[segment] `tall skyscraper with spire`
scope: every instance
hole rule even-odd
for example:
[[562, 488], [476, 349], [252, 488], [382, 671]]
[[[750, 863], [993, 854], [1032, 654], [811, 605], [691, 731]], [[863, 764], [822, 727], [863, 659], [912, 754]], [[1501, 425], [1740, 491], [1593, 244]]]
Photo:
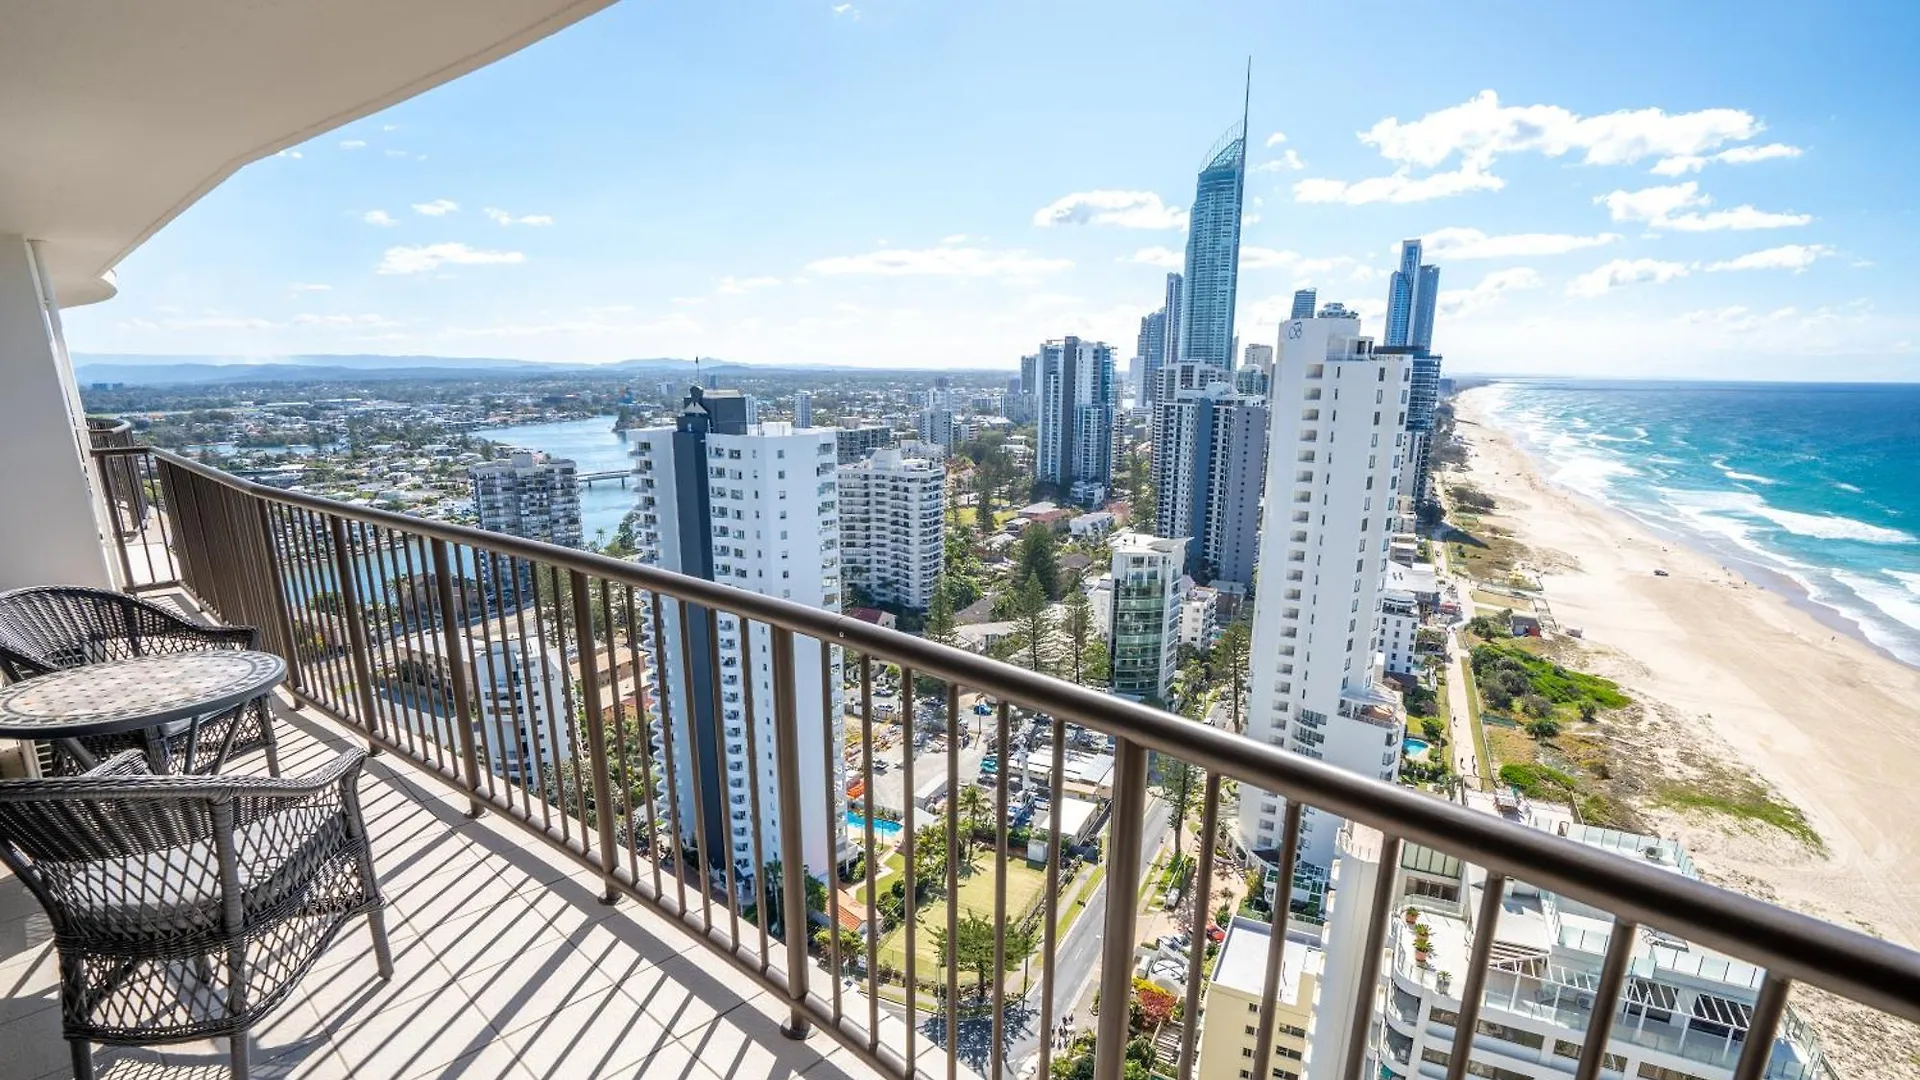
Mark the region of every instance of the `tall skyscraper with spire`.
[[1401, 492], [1421, 504], [1432, 499], [1429, 482], [1434, 416], [1442, 358], [1431, 351], [1439, 285], [1439, 267], [1422, 262], [1422, 241], [1416, 238], [1403, 241], [1399, 268], [1390, 277], [1385, 346], [1409, 350], [1412, 357], [1410, 402], [1405, 429], [1410, 436]]
[[1185, 299], [1181, 320], [1178, 355], [1167, 358], [1169, 362], [1192, 360], [1232, 369], [1235, 305], [1245, 178], [1247, 125], [1246, 104], [1250, 103], [1250, 63], [1247, 102], [1243, 103], [1243, 119], [1214, 145], [1197, 179], [1196, 194], [1190, 211], [1184, 275]]

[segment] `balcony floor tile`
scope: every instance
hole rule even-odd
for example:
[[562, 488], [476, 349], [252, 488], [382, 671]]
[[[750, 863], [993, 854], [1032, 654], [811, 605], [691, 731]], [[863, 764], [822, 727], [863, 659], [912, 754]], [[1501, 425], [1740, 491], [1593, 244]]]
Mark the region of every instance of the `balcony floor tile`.
[[[793, 1075], [835, 1080], [875, 1080], [875, 1074], [823, 1033], [797, 1044], [778, 1033], [786, 1005], [710, 953], [665, 917], [630, 900], [602, 905], [598, 876], [495, 813], [470, 821], [465, 798], [401, 759], [382, 754], [369, 760], [360, 790], [383, 889], [396, 972], [390, 982], [378, 979], [365, 923], [351, 923], [303, 980], [295, 996], [249, 1036], [255, 1077], [281, 1079], [498, 1077], [507, 1080], [642, 1077], [675, 1080], [776, 1080]], [[46, 919], [21, 883], [0, 872], [0, 1045], [9, 1048], [0, 1076], [32, 1078], [68, 1075], [68, 1050], [60, 1036], [56, 963]], [[221, 1039], [163, 1046], [94, 1048], [99, 1075], [116, 1080], [192, 1080], [227, 1076], [227, 1044]], [[284, 774], [296, 777], [359, 742], [309, 711], [282, 710], [277, 717]], [[237, 762], [236, 771], [264, 770], [259, 754]]]

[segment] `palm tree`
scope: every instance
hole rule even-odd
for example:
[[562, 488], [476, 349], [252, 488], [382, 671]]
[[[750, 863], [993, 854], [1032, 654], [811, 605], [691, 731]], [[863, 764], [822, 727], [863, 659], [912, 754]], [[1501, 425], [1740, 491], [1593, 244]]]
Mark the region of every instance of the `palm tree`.
[[967, 822], [967, 838], [970, 842], [986, 825], [991, 812], [991, 804], [985, 791], [977, 786], [968, 786], [963, 789], [958, 798], [958, 805]]

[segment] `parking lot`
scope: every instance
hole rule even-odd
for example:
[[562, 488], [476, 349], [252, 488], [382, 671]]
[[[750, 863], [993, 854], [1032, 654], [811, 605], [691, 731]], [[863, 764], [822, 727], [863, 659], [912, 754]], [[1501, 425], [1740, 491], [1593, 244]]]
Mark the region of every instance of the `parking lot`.
[[[896, 695], [882, 694], [877, 686], [873, 697], [875, 743], [873, 787], [875, 805], [903, 814], [911, 793], [905, 789], [904, 750]], [[993, 704], [970, 692], [960, 696], [961, 744], [957, 755], [960, 785], [977, 784], [982, 779], [981, 762], [988, 755], [997, 722]], [[920, 699], [914, 732], [923, 746], [914, 757], [913, 773], [916, 786], [924, 788], [931, 779], [948, 776], [948, 755], [941, 736], [930, 733], [944, 725], [944, 703]], [[847, 694], [847, 746], [858, 746], [860, 729], [858, 688]], [[1017, 712], [1010, 725], [1014, 740], [1016, 764], [1035, 722]], [[1045, 740], [1032, 743], [1030, 752], [1042, 756], [1050, 752]], [[864, 795], [848, 804], [857, 811], [864, 802]], [[860, 759], [854, 756], [855, 772]], [[1100, 749], [1091, 743], [1085, 748]]]

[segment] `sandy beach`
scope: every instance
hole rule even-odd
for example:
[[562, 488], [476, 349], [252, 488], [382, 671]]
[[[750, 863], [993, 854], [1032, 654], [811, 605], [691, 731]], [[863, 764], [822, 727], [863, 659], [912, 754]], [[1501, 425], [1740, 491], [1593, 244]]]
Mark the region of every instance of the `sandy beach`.
[[1559, 623], [1583, 631], [1592, 667], [1668, 718], [1693, 751], [1729, 754], [1802, 810], [1827, 849], [1818, 854], [1768, 826], [1644, 807], [1635, 808], [1691, 847], [1704, 873], [1716, 882], [1911, 946], [1920, 946], [1920, 672], [1825, 624], [1787, 597], [1756, 585], [1714, 559], [1661, 536], [1627, 515], [1550, 484], [1507, 434], [1489, 425], [1473, 390], [1456, 398], [1457, 435], [1471, 447], [1466, 474], [1447, 472], [1442, 484], [1464, 479], [1498, 500], [1493, 520], [1534, 552], [1531, 561]]

